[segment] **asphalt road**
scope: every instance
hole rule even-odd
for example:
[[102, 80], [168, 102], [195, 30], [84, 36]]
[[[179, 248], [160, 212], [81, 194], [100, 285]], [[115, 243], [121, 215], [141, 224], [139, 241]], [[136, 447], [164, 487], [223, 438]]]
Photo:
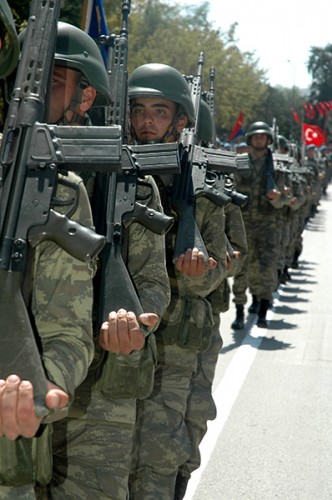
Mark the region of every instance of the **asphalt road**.
[[209, 424], [209, 429], [201, 445], [202, 465], [190, 480], [185, 500], [269, 500], [276, 499], [299, 500], [323, 500], [332, 499], [332, 188], [330, 185], [327, 194], [322, 198], [318, 213], [308, 224], [304, 233], [304, 249], [299, 262], [299, 269], [291, 269], [291, 281], [280, 287], [275, 296], [273, 309], [268, 312], [269, 329], [260, 329], [254, 325], [254, 315], [248, 315], [245, 329], [236, 333], [229, 327], [235, 316], [234, 304], [222, 318], [221, 332], [224, 340], [224, 345], [219, 357], [214, 384], [214, 395], [218, 411], [217, 419]]

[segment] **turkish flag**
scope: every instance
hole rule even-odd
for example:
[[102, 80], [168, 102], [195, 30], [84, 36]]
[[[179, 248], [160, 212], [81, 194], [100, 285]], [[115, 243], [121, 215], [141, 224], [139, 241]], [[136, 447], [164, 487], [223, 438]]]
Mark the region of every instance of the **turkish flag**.
[[319, 126], [306, 124], [304, 122], [302, 131], [303, 133], [303, 139], [306, 145], [312, 144], [318, 147], [322, 146], [326, 141], [327, 143], [327, 138], [325, 134], [321, 128]]

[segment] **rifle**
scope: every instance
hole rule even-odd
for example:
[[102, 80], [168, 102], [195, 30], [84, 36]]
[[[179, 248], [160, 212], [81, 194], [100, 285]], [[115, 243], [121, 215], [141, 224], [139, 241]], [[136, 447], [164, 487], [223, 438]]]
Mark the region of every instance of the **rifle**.
[[[89, 153], [94, 138], [88, 137], [86, 128], [80, 132], [42, 123], [46, 109], [45, 105], [50, 76], [52, 72], [60, 4], [60, 0], [33, 0], [13, 92], [8, 111], [0, 153], [0, 326], [2, 333], [0, 355], [1, 379], [13, 373], [33, 384], [36, 414], [43, 417], [48, 411], [45, 402], [45, 396], [48, 390], [46, 377], [21, 289], [27, 262], [28, 250], [45, 239], [53, 241], [76, 258], [87, 262], [94, 258], [104, 244], [104, 238], [54, 210], [54, 197], [58, 179], [57, 165], [61, 165], [63, 171], [82, 160], [84, 152]], [[119, 169], [119, 155], [114, 154], [114, 143], [118, 150], [121, 139], [117, 137], [109, 148], [108, 156], [112, 161], [108, 168]], [[76, 144], [69, 144], [71, 137], [76, 137]]]
[[[196, 223], [194, 213], [196, 196], [204, 196], [217, 205], [221, 207], [235, 200], [241, 206], [247, 202], [247, 197], [242, 198], [243, 194], [235, 197], [233, 192], [225, 193], [222, 183], [225, 173], [234, 173], [240, 168], [249, 168], [249, 159], [248, 154], [237, 155], [233, 152], [197, 146], [197, 131], [199, 116], [199, 105], [201, 97], [201, 84], [202, 68], [204, 60], [203, 53], [199, 55], [197, 77], [185, 77], [191, 90], [195, 113], [195, 127], [184, 129], [181, 138], [182, 149], [181, 168], [181, 174], [175, 175], [171, 199], [172, 206], [178, 215], [178, 224], [173, 261], [174, 261], [189, 248], [197, 248], [203, 252], [206, 258], [208, 257], [203, 240]], [[206, 93], [210, 101], [210, 106], [214, 106], [214, 80], [215, 72], [213, 67], [210, 72], [210, 93]]]
[[[230, 151], [222, 150], [211, 147], [202, 147], [199, 151], [198, 147], [195, 152], [195, 161], [199, 161], [196, 157], [205, 157], [207, 171], [204, 188], [196, 190], [196, 195], [205, 196], [211, 201], [221, 207], [225, 206], [231, 202], [243, 208], [247, 202], [248, 197], [236, 192], [233, 187], [231, 189], [225, 185], [225, 180], [230, 180], [227, 174], [235, 173], [239, 170], [249, 168], [249, 158], [248, 154], [236, 154]], [[209, 91], [203, 93], [203, 98], [210, 108], [211, 118], [214, 114], [214, 91], [215, 67], [210, 67], [210, 87]], [[227, 182], [228, 186], [234, 183]], [[214, 142], [214, 138], [210, 142]]]
[[[187, 77], [187, 81], [190, 88], [195, 114], [195, 126], [183, 129], [181, 136], [182, 153], [181, 162], [181, 173], [175, 176], [171, 196], [171, 204], [178, 216], [178, 224], [173, 259], [174, 263], [188, 249], [193, 249], [194, 247], [203, 252], [206, 259], [209, 257], [203, 240], [195, 220], [195, 194], [196, 190], [204, 188], [206, 172], [206, 165], [203, 158], [197, 158], [198, 152], [196, 145], [200, 103], [202, 88], [202, 69], [204, 62], [204, 53], [199, 53], [197, 77]], [[198, 161], [194, 161], [195, 154]]]
[[[130, 1], [122, 0], [122, 27], [119, 35], [103, 36], [100, 42], [108, 45], [108, 58], [107, 65], [112, 92], [113, 102], [107, 111], [106, 122], [121, 126], [123, 142], [121, 157], [122, 172], [114, 172], [101, 176], [97, 180], [97, 189], [101, 188], [101, 195], [94, 209], [95, 219], [99, 229], [106, 237], [106, 243], [101, 255], [100, 285], [98, 287], [98, 326], [107, 319], [109, 311], [117, 311], [121, 308], [134, 312], [137, 317], [144, 311], [122, 255], [124, 223], [138, 222], [153, 232], [162, 235], [169, 229], [173, 222], [172, 218], [149, 208], [138, 200], [137, 186], [141, 183], [140, 178], [147, 174], [166, 173], [172, 174], [179, 171], [178, 144], [137, 145], [127, 145], [127, 116], [128, 112], [127, 95], [128, 25], [128, 16], [130, 12]], [[134, 354], [139, 361], [140, 352]], [[148, 333], [145, 327], [141, 326], [143, 332]], [[122, 355], [116, 355], [120, 360]]]

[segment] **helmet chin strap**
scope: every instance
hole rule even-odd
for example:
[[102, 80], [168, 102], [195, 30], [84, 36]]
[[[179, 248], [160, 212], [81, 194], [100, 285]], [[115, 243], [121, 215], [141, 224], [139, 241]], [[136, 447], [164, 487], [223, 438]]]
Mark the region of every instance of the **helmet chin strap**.
[[67, 109], [65, 109], [62, 117], [57, 124], [62, 125], [85, 125], [87, 121], [87, 118], [85, 114], [83, 115], [79, 114], [76, 110], [78, 105], [82, 103], [84, 89], [88, 86], [88, 83], [84, 77], [81, 74], [76, 86], [72, 99]]

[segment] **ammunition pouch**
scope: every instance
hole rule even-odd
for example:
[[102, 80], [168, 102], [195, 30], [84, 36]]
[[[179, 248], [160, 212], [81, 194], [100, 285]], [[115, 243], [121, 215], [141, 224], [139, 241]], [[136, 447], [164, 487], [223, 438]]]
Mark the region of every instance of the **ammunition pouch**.
[[211, 293], [208, 297], [209, 301], [210, 301], [213, 312], [216, 314], [227, 312], [229, 309], [230, 301], [230, 297], [231, 291], [229, 283], [226, 278], [219, 286], [218, 288]]
[[211, 305], [208, 300], [198, 297], [185, 297], [177, 296], [173, 294], [171, 302], [166, 312], [162, 318], [157, 333], [157, 342], [164, 344], [176, 344], [187, 349], [201, 352], [205, 350], [209, 347], [211, 340], [213, 321]]
[[37, 433], [36, 437], [30, 439], [21, 437], [13, 441], [3, 437], [0, 438], [0, 483], [4, 486], [23, 486], [31, 484], [36, 484], [41, 486], [45, 486], [50, 482], [52, 475], [52, 454], [51, 431], [50, 425], [41, 425]]
[[150, 333], [147, 337], [144, 349], [134, 352], [129, 355], [117, 354], [104, 351], [100, 362], [96, 369], [96, 389], [99, 390], [103, 397], [114, 400], [119, 399], [145, 399], [151, 394], [154, 383], [154, 377], [157, 361], [157, 353], [156, 342], [154, 334]]

